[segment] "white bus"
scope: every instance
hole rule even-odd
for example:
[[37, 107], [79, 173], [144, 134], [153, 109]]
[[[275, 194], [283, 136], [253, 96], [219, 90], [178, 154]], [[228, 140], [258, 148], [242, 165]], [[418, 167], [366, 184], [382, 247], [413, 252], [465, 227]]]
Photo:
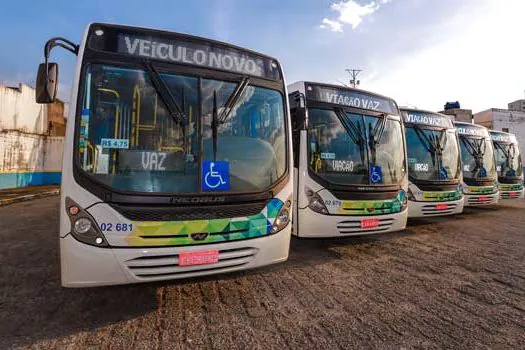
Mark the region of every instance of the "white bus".
[[500, 194], [500, 199], [509, 199], [524, 198], [525, 192], [523, 181], [523, 168], [521, 155], [516, 137], [514, 134], [491, 130], [490, 133], [494, 147], [496, 158], [496, 167], [498, 175], [499, 190]]
[[73, 85], [65, 148], [61, 193], [60, 246], [62, 283], [66, 288], [142, 282], [198, 276], [246, 269], [285, 261], [288, 256], [291, 228], [291, 211], [293, 186], [291, 132], [285, 83], [281, 66], [277, 60], [246, 49], [203, 38], [163, 31], [97, 23], [88, 26], [81, 44], [77, 45], [61, 38], [50, 38], [45, 47], [45, 63], [39, 66], [37, 102], [50, 103], [55, 99], [58, 67], [47, 61], [52, 47], [61, 46], [77, 55], [76, 75]]
[[407, 192], [408, 179], [403, 125], [396, 102], [389, 98], [368, 92], [344, 87], [312, 82], [299, 82], [288, 86], [293, 132], [295, 198], [293, 234], [300, 237], [333, 237], [388, 232], [405, 229], [407, 220]]
[[408, 217], [421, 217], [457, 214], [462, 212], [464, 198], [461, 189], [461, 162], [458, 137], [452, 119], [448, 116], [441, 114], [417, 109], [401, 108], [401, 114], [404, 119], [407, 150], [409, 181], [408, 195], [409, 207]]
[[461, 122], [455, 122], [454, 124], [458, 133], [460, 145], [463, 175], [462, 176], [462, 189], [465, 196], [465, 206], [477, 206], [497, 204], [499, 199], [496, 166], [493, 145], [487, 128], [479, 125]]

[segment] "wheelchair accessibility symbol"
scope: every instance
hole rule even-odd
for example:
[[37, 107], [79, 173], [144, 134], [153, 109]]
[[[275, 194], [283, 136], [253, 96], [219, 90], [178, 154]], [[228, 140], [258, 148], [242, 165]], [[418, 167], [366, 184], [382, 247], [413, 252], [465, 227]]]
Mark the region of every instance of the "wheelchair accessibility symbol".
[[376, 166], [372, 165], [370, 168], [370, 180], [372, 184], [380, 184], [383, 182], [382, 175], [382, 171], [380, 166]]
[[208, 191], [227, 190], [230, 188], [229, 183], [229, 163], [226, 161], [208, 161], [204, 160], [202, 166], [202, 184], [201, 186], [203, 191]]

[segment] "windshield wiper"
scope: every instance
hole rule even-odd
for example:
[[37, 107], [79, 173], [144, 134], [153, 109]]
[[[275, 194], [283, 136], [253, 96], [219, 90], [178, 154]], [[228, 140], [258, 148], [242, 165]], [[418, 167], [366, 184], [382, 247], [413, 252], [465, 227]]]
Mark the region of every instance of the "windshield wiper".
[[431, 155], [432, 160], [434, 167], [436, 164], [436, 160], [439, 166], [441, 162], [442, 153], [445, 147], [447, 141], [446, 136], [446, 131], [443, 131], [439, 137], [433, 134], [427, 135], [422, 128], [418, 125], [413, 125], [413, 128], [418, 138], [425, 148]]
[[[515, 147], [512, 143], [508, 145], [507, 149], [506, 149], [498, 142], [494, 142], [494, 145], [500, 150], [501, 150], [504, 155], [506, 159], [506, 167], [511, 170], [514, 170], [513, 165], [512, 166], [515, 157], [516, 151]], [[511, 147], [513, 151], [511, 155]]]
[[213, 158], [215, 162], [216, 160], [217, 146], [217, 137], [219, 120], [218, 116], [217, 97], [216, 91], [214, 89], [213, 94], [213, 100], [212, 119], [211, 126], [212, 130], [213, 150]]
[[238, 84], [233, 92], [228, 99], [218, 119], [220, 124], [222, 124], [227, 120], [237, 103], [239, 99], [242, 95], [248, 86], [250, 81], [250, 77], [244, 77], [239, 84]]
[[[461, 142], [466, 146], [467, 151], [474, 159], [476, 164], [474, 170], [471, 172], [475, 174], [478, 169], [483, 169], [483, 160], [484, 154], [486, 150], [486, 142], [484, 138], [480, 139], [479, 142], [475, 139], [461, 138]], [[484, 150], [481, 149], [482, 145], [484, 145]]]
[[381, 114], [381, 120], [376, 122], [376, 123], [372, 130], [372, 123], [370, 122], [368, 123], [369, 139], [369, 147], [371, 152], [372, 158], [372, 164], [376, 165], [376, 146], [380, 141], [384, 132], [388, 116], [387, 114]]
[[366, 163], [364, 162], [365, 150], [364, 152], [365, 140], [360, 123], [356, 126], [353, 120], [347, 117], [346, 113], [342, 110], [340, 108], [336, 108], [335, 111], [336, 115], [339, 119], [343, 127], [353, 142], [359, 146], [360, 152], [361, 164]]
[[[144, 61], [144, 65], [148, 74], [148, 76], [152, 83], [157, 93], [160, 97], [167, 109], [169, 114], [177, 123], [181, 125], [185, 125], [186, 119], [184, 111], [178, 104], [172, 94], [169, 88], [158, 72], [152, 62]], [[184, 137], [185, 139], [185, 131], [183, 127]]]
[[359, 145], [365, 142], [360, 125], [356, 127], [355, 123], [351, 119], [347, 118], [346, 113], [337, 107], [335, 110], [337, 116], [348, 134], [354, 143]]
[[225, 123], [228, 118], [236, 105], [240, 97], [241, 97], [248, 86], [250, 81], [250, 77], [244, 77], [229, 97], [220, 115], [218, 113], [217, 98], [217, 94], [215, 89], [213, 92], [213, 101], [212, 120], [211, 125], [212, 131], [213, 147], [213, 151], [214, 161], [216, 161], [217, 147], [218, 129], [219, 125]]

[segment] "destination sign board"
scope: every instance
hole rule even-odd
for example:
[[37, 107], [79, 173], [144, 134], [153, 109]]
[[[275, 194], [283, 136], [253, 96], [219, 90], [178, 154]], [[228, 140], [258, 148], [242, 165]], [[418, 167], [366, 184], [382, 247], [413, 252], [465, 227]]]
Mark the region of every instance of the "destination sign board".
[[185, 169], [184, 155], [180, 153], [168, 152], [133, 150], [120, 150], [118, 155], [119, 159], [118, 166], [118, 171], [156, 171], [160, 172], [169, 171], [184, 171]]
[[484, 137], [489, 137], [489, 134], [487, 129], [483, 127], [472, 124], [456, 124], [455, 126], [458, 133], [458, 134], [467, 136]]
[[270, 58], [223, 44], [201, 38], [197, 38], [175, 33], [160, 32], [146, 29], [136, 28], [129, 29], [116, 27], [107, 27], [102, 26], [100, 30], [93, 30], [89, 39], [89, 49], [99, 50], [147, 59], [158, 60], [174, 63], [228, 71], [241, 74], [277, 80], [281, 79], [279, 67], [276, 61]]
[[490, 132], [490, 134], [492, 141], [498, 142], [513, 143], [517, 143], [517, 139], [516, 139], [515, 135], [510, 134], [506, 134], [494, 132]]
[[334, 87], [307, 84], [306, 91], [306, 96], [307, 100], [311, 100], [345, 106], [362, 109], [380, 112], [395, 115], [399, 114], [397, 106], [393, 100], [364, 92], [352, 90], [341, 89]]
[[452, 121], [449, 117], [438, 114], [426, 112], [409, 110], [402, 110], [401, 113], [403, 117], [405, 123], [409, 123], [426, 125], [436, 127], [449, 128], [453, 128], [454, 126]]

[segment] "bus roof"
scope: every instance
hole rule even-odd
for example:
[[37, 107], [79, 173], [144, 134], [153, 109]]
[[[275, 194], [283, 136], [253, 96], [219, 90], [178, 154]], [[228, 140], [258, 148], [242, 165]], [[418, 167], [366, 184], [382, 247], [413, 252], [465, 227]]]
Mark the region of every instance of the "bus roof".
[[465, 122], [454, 121], [454, 125], [457, 126], [467, 126], [475, 128], [488, 129], [482, 125], [476, 124]]
[[338, 85], [307, 81], [299, 81], [288, 85], [288, 93], [300, 92], [305, 95], [306, 100], [335, 104], [356, 108], [382, 112], [395, 115], [399, 115], [399, 110], [397, 104], [394, 99], [375, 93], [359, 89]]
[[280, 63], [277, 59], [245, 48], [212, 39], [181, 33], [141, 27], [104, 23], [93, 23], [88, 25], [88, 31], [86, 47], [91, 50], [95, 51], [156, 60], [188, 65], [199, 66], [205, 68], [223, 70], [275, 80], [283, 80], [283, 76]]
[[401, 107], [400, 112], [403, 118], [403, 121], [406, 123], [431, 126], [436, 127], [448, 128], [450, 129], [454, 128], [454, 124], [451, 117], [437, 112], [428, 111], [415, 108]]

